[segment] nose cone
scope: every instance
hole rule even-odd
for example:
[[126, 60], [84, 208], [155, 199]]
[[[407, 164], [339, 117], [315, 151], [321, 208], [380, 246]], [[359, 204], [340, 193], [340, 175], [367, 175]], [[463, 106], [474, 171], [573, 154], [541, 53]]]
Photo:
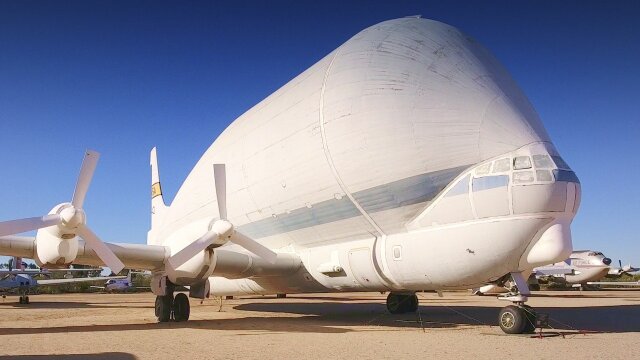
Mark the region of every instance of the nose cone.
[[605, 258], [607, 257], [603, 258], [602, 262], [606, 265], [610, 265], [612, 261], [610, 258]]

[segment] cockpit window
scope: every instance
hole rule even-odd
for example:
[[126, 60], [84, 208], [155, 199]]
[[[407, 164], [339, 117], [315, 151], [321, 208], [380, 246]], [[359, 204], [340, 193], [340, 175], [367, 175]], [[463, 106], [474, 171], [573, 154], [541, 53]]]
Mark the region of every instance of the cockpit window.
[[563, 169], [570, 170], [570, 168], [568, 164], [559, 156], [552, 156], [552, 158], [558, 169]]
[[514, 158], [514, 170], [526, 169], [530, 169], [532, 167], [531, 163], [531, 159], [527, 156], [518, 156]]
[[548, 169], [553, 167], [553, 163], [548, 155], [533, 155], [533, 161], [536, 168], [543, 169]]
[[513, 173], [513, 182], [514, 184], [518, 184], [529, 183], [534, 181], [534, 175], [532, 171], [519, 171]]
[[549, 182], [553, 181], [553, 177], [550, 171], [548, 170], [536, 170], [536, 175], [537, 181], [542, 182]]
[[511, 170], [510, 161], [511, 163], [510, 158], [505, 158], [497, 160], [494, 162], [493, 171], [491, 172], [495, 173], [502, 172], [506, 172]]
[[577, 177], [573, 171], [555, 169], [553, 172], [556, 181], [560, 181], [571, 182], [580, 183], [579, 179]]

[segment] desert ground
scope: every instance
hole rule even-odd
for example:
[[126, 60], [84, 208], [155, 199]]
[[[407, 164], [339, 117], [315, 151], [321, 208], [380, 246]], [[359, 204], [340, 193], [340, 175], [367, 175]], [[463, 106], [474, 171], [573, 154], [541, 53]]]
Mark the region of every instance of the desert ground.
[[384, 306], [386, 295], [373, 293], [291, 295], [279, 300], [273, 296], [237, 298], [230, 300], [211, 299], [191, 302], [191, 319], [187, 322], [156, 323], [153, 306], [155, 297], [150, 293], [37, 295], [31, 296], [31, 305], [19, 305], [16, 297], [7, 297], [0, 305], [0, 359], [104, 359], [301, 359], [464, 358], [512, 358], [523, 359], [594, 358], [627, 359], [639, 356], [637, 345], [640, 340], [640, 291], [627, 290], [539, 292], [528, 302], [539, 312], [549, 314], [551, 329], [546, 329], [540, 335], [505, 335], [497, 325], [498, 308], [509, 304], [490, 296], [474, 296], [467, 292], [445, 292], [443, 298], [431, 293], [420, 293], [420, 309], [417, 314], [389, 315]]

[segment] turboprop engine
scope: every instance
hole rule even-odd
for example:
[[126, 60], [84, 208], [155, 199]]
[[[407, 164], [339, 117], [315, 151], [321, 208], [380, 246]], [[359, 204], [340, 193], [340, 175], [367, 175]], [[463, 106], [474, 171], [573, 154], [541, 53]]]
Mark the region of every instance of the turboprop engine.
[[[226, 173], [224, 164], [214, 164], [213, 168], [219, 219], [213, 219], [208, 223], [207, 231], [193, 242], [184, 241], [187, 239], [192, 239], [202, 233], [203, 224], [193, 223], [191, 228], [184, 229], [170, 236], [164, 244], [172, 248], [172, 254], [166, 263], [165, 271], [167, 276], [172, 283], [180, 285], [190, 285], [202, 282], [212, 274], [215, 268], [215, 257], [213, 253], [214, 249], [229, 242], [233, 242], [272, 264], [277, 261], [277, 254], [249, 237], [236, 230], [231, 222], [227, 221], [226, 194]], [[188, 244], [180, 249], [180, 244]], [[179, 249], [176, 253], [173, 249]], [[201, 229], [199, 233], [197, 229]]]
[[124, 268], [124, 264], [114, 254], [86, 224], [86, 214], [82, 208], [99, 156], [98, 152], [87, 150], [85, 156], [71, 202], [63, 203], [56, 206], [46, 216], [0, 222], [0, 236], [12, 235], [34, 230], [38, 230], [36, 237], [36, 262], [41, 266], [53, 267], [66, 266], [76, 259], [78, 251], [78, 236], [82, 237], [90, 248], [94, 250], [98, 256], [113, 272], [118, 273]]
[[[39, 229], [36, 235], [36, 261], [39, 266], [53, 267], [58, 266], [68, 266], [76, 257], [78, 249], [78, 239], [75, 233], [71, 232], [66, 226], [55, 226]], [[48, 215], [60, 215], [64, 224], [68, 224], [72, 228], [77, 228], [77, 225], [86, 223], [86, 217], [84, 211], [74, 209], [72, 203], [62, 203], [53, 208]]]

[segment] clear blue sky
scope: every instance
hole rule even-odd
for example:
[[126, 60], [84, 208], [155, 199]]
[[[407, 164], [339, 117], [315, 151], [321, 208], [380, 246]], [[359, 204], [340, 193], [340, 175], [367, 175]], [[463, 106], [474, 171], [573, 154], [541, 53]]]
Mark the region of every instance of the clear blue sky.
[[640, 177], [640, 2], [634, 1], [383, 1], [227, 1], [204, 2], [187, 1], [0, 1], [0, 220], [44, 214], [57, 203], [70, 200], [84, 149], [93, 148], [103, 153], [85, 205], [91, 227], [107, 241], [144, 243], [149, 225], [149, 149], [158, 145], [164, 192], [171, 199], [198, 158], [231, 121], [359, 31], [382, 20], [418, 14], [457, 26], [490, 49], [507, 67], [537, 109], [556, 146], [578, 174], [583, 186], [583, 203], [573, 226], [575, 248], [599, 249], [612, 258], [640, 265], [640, 192], [638, 184]]

